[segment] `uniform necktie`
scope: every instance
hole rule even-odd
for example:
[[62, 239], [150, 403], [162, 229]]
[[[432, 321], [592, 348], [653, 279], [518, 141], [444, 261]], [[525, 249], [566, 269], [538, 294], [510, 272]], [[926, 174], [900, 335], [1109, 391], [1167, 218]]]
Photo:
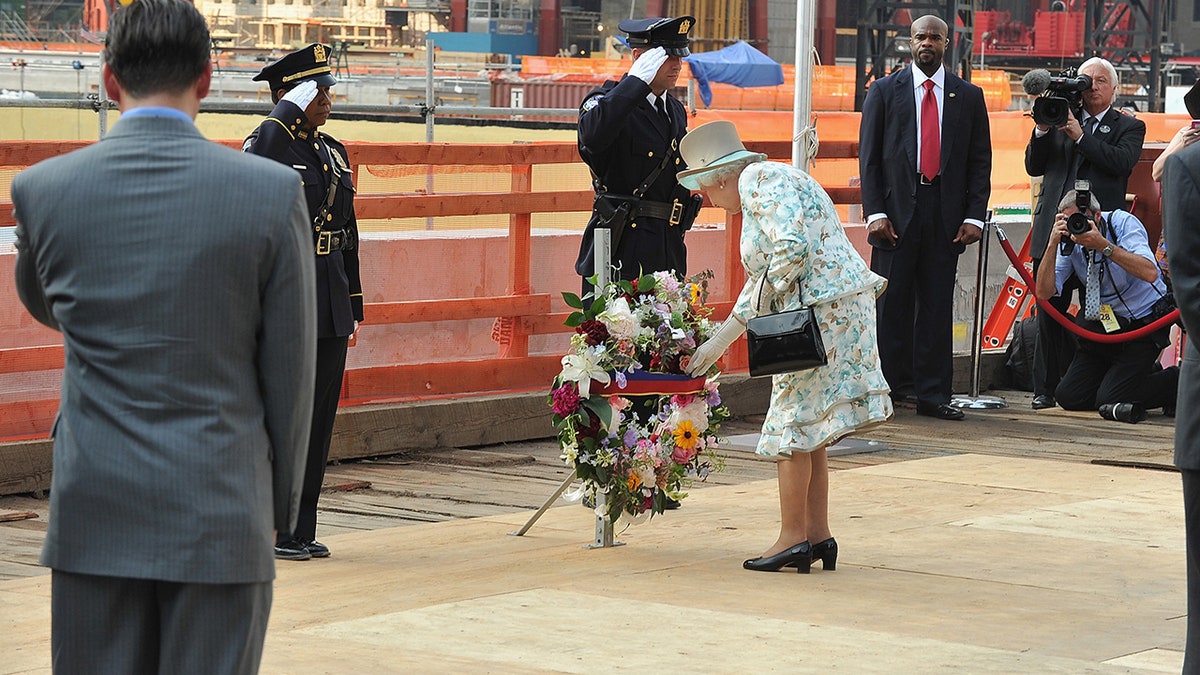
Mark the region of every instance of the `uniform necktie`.
[[1094, 260], [1094, 253], [1090, 250], [1084, 250], [1087, 257], [1087, 266], [1085, 296], [1084, 302], [1085, 306], [1085, 318], [1092, 321], [1100, 320], [1100, 283], [1099, 274], [1101, 265]]
[[940, 134], [937, 105], [934, 93], [934, 82], [927, 79], [924, 83], [926, 91], [922, 101], [921, 118], [921, 139], [920, 172], [927, 180], [932, 181], [938, 174], [940, 166]]
[[665, 103], [665, 94], [663, 96], [656, 98], [656, 107], [661, 117], [666, 121], [669, 126], [670, 122], [670, 118]]

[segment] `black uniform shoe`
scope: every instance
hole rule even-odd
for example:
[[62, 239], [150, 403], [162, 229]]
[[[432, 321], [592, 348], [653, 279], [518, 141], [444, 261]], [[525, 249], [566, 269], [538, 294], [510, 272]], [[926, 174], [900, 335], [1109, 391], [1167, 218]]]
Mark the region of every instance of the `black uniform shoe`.
[[311, 541], [303, 543], [312, 558], [325, 558], [331, 555], [329, 548], [325, 545], [316, 541]]
[[960, 410], [948, 404], [935, 404], [923, 402], [918, 402], [916, 409], [918, 414], [944, 420], [960, 420], [964, 419], [964, 413]]
[[289, 541], [275, 544], [274, 553], [276, 559], [301, 561], [311, 559], [313, 556], [304, 543], [297, 540], [289, 540]]
[[1056, 407], [1057, 403], [1053, 396], [1046, 394], [1035, 396], [1032, 402], [1032, 409], [1038, 410]]
[[1100, 416], [1108, 420], [1119, 421], [1135, 424], [1147, 419], [1146, 410], [1138, 403], [1109, 403], [1099, 406], [1099, 412]]

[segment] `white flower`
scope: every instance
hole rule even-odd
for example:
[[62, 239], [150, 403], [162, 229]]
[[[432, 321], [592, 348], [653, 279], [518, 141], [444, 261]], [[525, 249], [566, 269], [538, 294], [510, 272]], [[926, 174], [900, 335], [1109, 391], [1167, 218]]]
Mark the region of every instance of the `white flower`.
[[590, 384], [593, 379], [605, 385], [610, 382], [610, 376], [599, 363], [604, 354], [603, 346], [588, 347], [576, 353], [565, 355], [561, 362], [563, 367], [560, 376], [565, 381], [577, 382], [581, 398], [586, 398], [590, 397]]
[[671, 293], [677, 293], [680, 288], [679, 282], [672, 272], [668, 271], [660, 271], [654, 273], [657, 287]]
[[638, 478], [642, 486], [647, 487], [654, 487], [656, 484], [656, 476], [654, 468], [652, 465], [643, 465], [637, 469]]
[[603, 323], [612, 335], [619, 339], [632, 339], [637, 332], [638, 324], [626, 299], [622, 296], [611, 301], [605, 311], [597, 315], [596, 319]]
[[697, 398], [690, 403], [673, 410], [666, 421], [665, 426], [669, 429], [675, 429], [684, 421], [690, 421], [692, 427], [696, 433], [702, 433], [708, 429], [708, 406], [703, 398]]

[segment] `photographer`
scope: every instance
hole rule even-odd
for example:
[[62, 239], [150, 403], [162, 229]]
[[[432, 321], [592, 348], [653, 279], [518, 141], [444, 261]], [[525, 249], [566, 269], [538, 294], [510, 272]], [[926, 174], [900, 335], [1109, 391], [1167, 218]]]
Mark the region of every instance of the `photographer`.
[[[1148, 324], [1159, 316], [1165, 289], [1147, 239], [1145, 228], [1138, 219], [1126, 211], [1101, 212], [1098, 200], [1086, 191], [1071, 191], [1062, 199], [1043, 255], [1055, 261], [1054, 266], [1042, 265], [1037, 272], [1035, 294], [1040, 301], [1057, 297], [1071, 274], [1087, 281], [1085, 306], [1075, 323], [1088, 331], [1103, 334], [1127, 332]], [[1097, 410], [1106, 404], [1133, 403], [1137, 411], [1154, 408], [1174, 411], [1179, 368], [1159, 369], [1156, 359], [1168, 342], [1169, 328], [1163, 328], [1148, 335], [1119, 343], [1103, 343], [1080, 338], [1076, 354], [1054, 392], [1061, 406], [1069, 410]]]
[[[1055, 206], [1080, 178], [1088, 180], [1102, 210], [1125, 209], [1128, 178], [1140, 155], [1146, 132], [1145, 123], [1113, 108], [1118, 86], [1117, 74], [1111, 63], [1101, 58], [1092, 58], [1082, 64], [1076, 81], [1051, 78], [1043, 70], [1043, 86], [1054, 84], [1039, 101], [1055, 98], [1065, 99], [1071, 111], [1061, 125], [1054, 126], [1037, 120], [1026, 150], [1025, 165], [1029, 176], [1043, 176], [1041, 195], [1034, 210], [1030, 249], [1036, 277], [1055, 219]], [[1056, 403], [1052, 393], [1072, 357], [1073, 348], [1063, 329], [1052, 321], [1039, 316], [1038, 346], [1034, 366], [1034, 409], [1053, 407]], [[1053, 304], [1062, 312], [1069, 306], [1071, 291], [1080, 287], [1073, 281]]]

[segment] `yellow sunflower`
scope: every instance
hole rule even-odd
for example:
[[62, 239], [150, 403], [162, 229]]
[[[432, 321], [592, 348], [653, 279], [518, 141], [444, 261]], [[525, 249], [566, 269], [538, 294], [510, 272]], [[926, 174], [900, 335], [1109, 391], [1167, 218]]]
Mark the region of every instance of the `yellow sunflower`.
[[698, 436], [690, 420], [682, 420], [672, 432], [674, 440], [676, 446], [690, 450], [696, 447]]

